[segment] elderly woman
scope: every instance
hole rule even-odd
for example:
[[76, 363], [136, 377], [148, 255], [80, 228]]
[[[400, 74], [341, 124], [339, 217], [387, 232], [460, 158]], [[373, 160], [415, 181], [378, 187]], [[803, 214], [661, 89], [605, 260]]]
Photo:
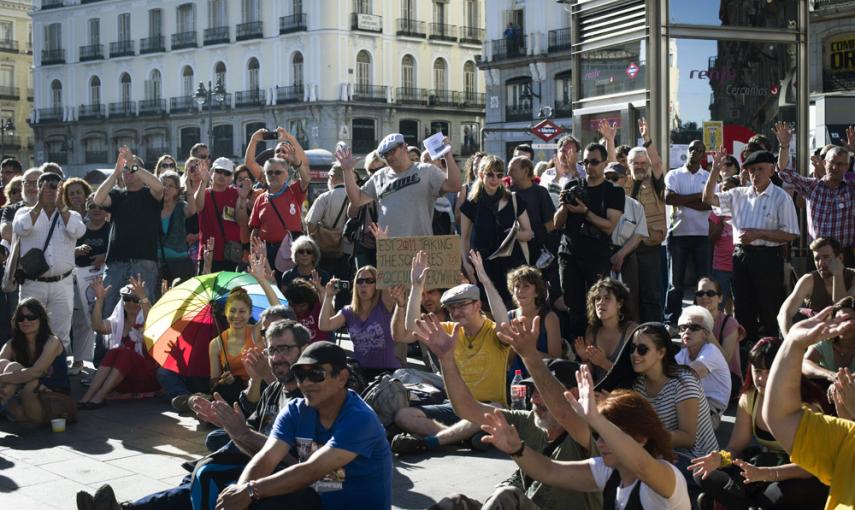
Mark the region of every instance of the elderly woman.
[[695, 304], [684, 309], [678, 321], [678, 327], [683, 347], [676, 356], [677, 363], [690, 366], [699, 377], [710, 409], [713, 427], [717, 429], [722, 414], [727, 407], [730, 398], [732, 385], [729, 368], [712, 331], [714, 322], [712, 316], [708, 310]]
[[320, 277], [321, 285], [325, 285], [330, 279], [330, 274], [326, 271], [317, 268], [321, 258], [321, 252], [319, 247], [314, 240], [307, 236], [303, 236], [293, 241], [291, 248], [291, 256], [296, 265], [283, 273], [279, 285], [282, 290], [287, 289], [295, 279], [301, 278], [312, 283], [315, 273]]

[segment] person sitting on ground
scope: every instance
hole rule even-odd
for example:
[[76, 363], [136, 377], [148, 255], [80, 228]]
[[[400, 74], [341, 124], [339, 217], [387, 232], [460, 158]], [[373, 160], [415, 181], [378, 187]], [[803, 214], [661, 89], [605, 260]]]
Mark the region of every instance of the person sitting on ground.
[[618, 357], [625, 343], [627, 335], [635, 329], [636, 324], [628, 318], [629, 290], [622, 282], [606, 277], [597, 281], [589, 290], [586, 297], [588, 322], [586, 336], [577, 338], [574, 345], [579, 360], [590, 365], [596, 382], [601, 380], [609, 371]]
[[717, 340], [712, 332], [714, 322], [709, 311], [702, 307], [695, 305], [684, 308], [678, 321], [678, 329], [683, 347], [676, 355], [677, 363], [691, 367], [695, 372], [700, 380], [710, 409], [713, 427], [718, 428], [721, 418], [729, 403], [732, 385], [728, 366]]
[[844, 267], [843, 247], [835, 238], [817, 238], [810, 244], [816, 270], [803, 275], [798, 281], [790, 295], [786, 298], [778, 313], [777, 320], [782, 333], [786, 334], [794, 319], [810, 316], [848, 295], [855, 296], [855, 269]]
[[35, 425], [45, 423], [48, 418], [45, 405], [42, 400], [42, 392], [58, 392], [66, 395], [70, 394], [70, 383], [67, 372], [66, 354], [60, 339], [53, 334], [49, 326], [47, 314], [42, 304], [36, 298], [26, 298], [19, 303], [12, 318], [12, 338], [0, 349], [0, 415], [3, 411], [12, 421]]
[[[726, 449], [695, 459], [690, 467], [694, 472], [694, 479], [703, 492], [699, 499], [698, 505], [701, 510], [712, 509], [712, 502], [720, 503], [730, 509], [769, 508], [821, 508], [829, 489], [801, 468], [789, 461], [789, 457], [770, 432], [760, 412], [766, 391], [769, 369], [780, 347], [781, 341], [772, 337], [765, 337], [756, 343], [749, 352], [748, 359], [749, 369], [746, 373], [746, 381], [741, 391], [735, 424]], [[802, 384], [802, 402], [810, 404], [813, 394], [822, 395], [818, 388], [812, 393], [808, 384]], [[746, 490], [744, 484], [750, 484], [751, 490]], [[750, 446], [755, 440], [759, 448]], [[820, 408], [814, 402], [814, 408]]]
[[[304, 398], [293, 399], [280, 411], [267, 442], [248, 464], [237, 482], [220, 493], [217, 508], [247, 508], [251, 504], [257, 509], [290, 508], [309, 509], [389, 510], [391, 506], [392, 466], [391, 454], [383, 427], [373, 410], [354, 392], [347, 389], [350, 374], [344, 350], [329, 342], [316, 342], [305, 349], [292, 369]], [[285, 460], [291, 451], [296, 451], [298, 462], [280, 470], [276, 467]]]
[[294, 313], [298, 321], [306, 327], [310, 332], [310, 337], [312, 342], [323, 340], [328, 340], [330, 336], [329, 332], [324, 331], [319, 328], [319, 322], [322, 303], [318, 289], [320, 286], [320, 278], [317, 276], [318, 287], [312, 282], [301, 279], [295, 279], [283, 294]]
[[[507, 406], [506, 375], [509, 353], [509, 348], [496, 334], [496, 323], [482, 314], [479, 288], [471, 284], [462, 284], [450, 289], [443, 294], [440, 302], [448, 311], [452, 321], [441, 323], [444, 331], [458, 338], [455, 350], [455, 359], [468, 389], [477, 400], [501, 406]], [[442, 404], [403, 408], [396, 413], [395, 424], [404, 432], [393, 437], [392, 450], [399, 455], [418, 453], [472, 438], [471, 443], [474, 448], [483, 449], [479, 439], [473, 437], [478, 431], [478, 426], [457, 416], [451, 403], [447, 401]], [[425, 284], [425, 277], [428, 270], [427, 253], [420, 250], [413, 259], [411, 266], [411, 279], [412, 285], [406, 310], [406, 332], [415, 332], [416, 319], [419, 315], [421, 295]], [[507, 315], [507, 311], [490, 279], [486, 277], [480, 256], [474, 250], [470, 252], [470, 260], [476, 272], [483, 280], [489, 304], [495, 320], [502, 321]]]
[[521, 440], [516, 427], [510, 426], [498, 409], [484, 417], [487, 423], [483, 428], [489, 435], [483, 439], [511, 457], [529, 477], [546, 485], [582, 492], [602, 493], [604, 508], [638, 508], [678, 510], [689, 510], [691, 506], [685, 480], [671, 462], [675, 457], [671, 447], [671, 438], [651, 405], [644, 397], [633, 391], [616, 390], [597, 404], [590, 369], [583, 365], [576, 376], [579, 389], [578, 401], [569, 391], [565, 393], [576, 414], [591, 426], [600, 456], [584, 460], [557, 462], [534, 450]]
[[745, 330], [732, 315], [727, 314], [722, 308], [721, 304], [724, 298], [719, 282], [711, 278], [703, 277], [698, 282], [695, 294], [695, 304], [704, 308], [712, 315], [714, 322], [712, 330], [713, 335], [727, 362], [731, 375], [732, 387], [731, 394], [732, 398], [736, 397], [735, 392], [742, 383], [742, 374], [739, 343], [745, 339]]
[[[220, 398], [210, 401], [203, 399], [196, 400], [194, 411], [200, 419], [221, 428], [226, 438], [225, 444], [218, 450], [197, 461], [193, 474], [186, 475], [178, 486], [145, 496], [132, 502], [118, 503], [110, 485], [102, 486], [97, 492], [104, 493], [110, 505], [99, 508], [120, 508], [124, 510], [143, 510], [155, 508], [191, 508], [191, 493], [194, 482], [200, 483], [205, 476], [197, 476], [202, 472], [200, 468], [208, 463], [227, 464], [231, 466], [232, 481], [237, 478], [253, 456], [260, 451], [268, 439], [277, 415], [293, 399], [301, 396], [290, 368], [309, 341], [308, 331], [296, 321], [279, 319], [269, 323], [266, 332], [266, 347], [260, 360], [267, 364], [267, 370], [274, 378], [255, 402], [242, 401], [237, 409]], [[89, 510], [100, 507], [86, 506], [93, 496], [81, 491], [77, 496], [78, 510]], [[226, 473], [221, 470], [216, 481], [222, 482]], [[206, 493], [215, 499], [219, 493]], [[204, 503], [211, 503], [207, 497]]]
[[[808, 378], [817, 379], [831, 383], [837, 382], [838, 370], [845, 368], [851, 371], [855, 371], [855, 328], [834, 338], [823, 340], [812, 345], [808, 349], [802, 365], [802, 374]], [[855, 312], [854, 308], [855, 298], [850, 297], [843, 300], [838, 314], [855, 319]]]
[[762, 405], [762, 417], [774, 437], [790, 456], [790, 461], [816, 477], [823, 483], [830, 486], [829, 495], [825, 505], [825, 509], [841, 509], [855, 507], [855, 422], [818, 413], [804, 407], [800, 393], [802, 360], [808, 347], [819, 341], [837, 337], [855, 328], [855, 321], [851, 314], [835, 314], [835, 307], [827, 307], [815, 316], [794, 325], [788, 332], [781, 348], [772, 365], [766, 387], [766, 397]]
[[105, 336], [105, 343], [108, 350], [101, 362], [100, 366], [89, 387], [78, 403], [79, 408], [86, 410], [104, 407], [107, 395], [114, 391], [127, 394], [152, 394], [160, 389], [155, 374], [157, 365], [146, 349], [142, 330], [151, 305], [145, 291], [144, 281], [139, 276], [130, 278], [129, 283], [119, 290], [120, 301], [107, 319], [102, 319], [102, 309], [109, 290], [99, 278], [90, 285], [96, 299], [92, 311], [92, 326], [95, 331]]
[[[563, 401], [563, 391], [570, 391], [577, 395], [575, 374], [579, 364], [566, 360], [554, 359], [545, 364], [538, 346], [541, 335], [537, 334], [513, 344], [531, 359], [533, 378], [523, 380], [530, 390], [532, 410], [500, 410], [501, 415], [515, 428], [527, 446], [552, 460], [563, 462], [587, 459], [595, 449], [588, 426], [570, 410], [569, 414], [573, 425], [566, 430], [550, 410], [539, 389], [550, 392]], [[495, 409], [475, 399], [463, 379], [455, 359], [457, 337], [446, 333], [435, 316], [424, 314], [417, 324], [416, 334], [440, 360], [446, 391], [457, 415], [479, 426], [488, 424], [485, 418]], [[527, 471], [519, 470], [509, 479], [498, 486], [496, 491], [486, 500], [482, 509], [530, 508], [512, 501], [521, 500], [538, 508], [561, 510], [603, 508], [600, 494], [579, 492], [530, 480]], [[439, 502], [434, 508], [448, 508], [446, 501], [460, 501], [464, 496], [455, 496]], [[536, 312], [530, 316], [544, 323]]]
[[323, 302], [319, 319], [319, 329], [323, 331], [335, 331], [347, 326], [348, 334], [353, 344], [353, 354], [361, 369], [366, 382], [385, 372], [392, 372], [402, 367], [402, 362], [396, 355], [396, 344], [392, 334], [392, 316], [396, 307], [404, 307], [406, 303], [406, 296], [403, 286], [397, 286], [384, 291], [377, 289], [377, 269], [372, 266], [365, 266], [358, 269], [353, 281], [352, 302], [337, 313], [333, 314], [335, 296], [340, 289], [339, 280], [334, 278], [327, 283], [323, 293]]
[[[537, 348], [544, 358], [560, 358], [562, 354], [563, 342], [561, 336], [559, 319], [557, 315], [549, 309], [546, 283], [540, 271], [536, 268], [529, 266], [520, 266], [509, 273], [507, 277], [507, 287], [517, 308], [510, 310], [508, 316], [508, 320], [524, 316], [531, 318], [536, 316], [541, 317], [541, 322], [544, 326], [538, 339]], [[527, 372], [523, 363], [518, 357], [512, 354], [508, 370], [509, 382], [513, 377], [516, 370], [521, 370], [523, 374], [527, 376]]]
[[294, 240], [291, 245], [291, 256], [296, 265], [292, 268], [284, 272], [280, 280], [280, 289], [284, 292], [291, 284], [295, 279], [299, 278], [311, 282], [316, 274], [320, 277], [321, 284], [326, 285], [330, 278], [330, 274], [326, 271], [318, 268], [321, 258], [321, 252], [316, 242], [310, 236], [303, 236]]

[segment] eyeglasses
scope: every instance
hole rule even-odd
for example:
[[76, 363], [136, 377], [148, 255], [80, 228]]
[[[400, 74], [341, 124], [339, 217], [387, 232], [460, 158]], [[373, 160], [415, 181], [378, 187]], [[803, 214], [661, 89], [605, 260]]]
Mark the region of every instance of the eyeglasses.
[[22, 192], [22, 188], [10, 188], [10, 194], [15, 194], [20, 193]]
[[357, 278], [355, 281], [357, 285], [362, 285], [364, 284], [369, 285], [374, 284], [376, 283], [376, 279], [372, 278]]
[[582, 163], [586, 166], [596, 166], [602, 163], [602, 161], [601, 160], [593, 159], [584, 159]]
[[87, 206], [87, 210], [102, 210], [103, 208], [95, 204], [91, 204]]
[[35, 321], [39, 319], [39, 315], [30, 313], [29, 314], [25, 313], [21, 313], [16, 319], [17, 322], [30, 321]]
[[475, 302], [476, 301], [467, 301], [469, 302], [455, 303], [445, 305], [445, 308], [450, 312], [455, 311], [453, 310], [461, 309]]
[[714, 290], [709, 290], [705, 291], [701, 290], [694, 293], [697, 298], [705, 297], [703, 296], [709, 297], [713, 297], [718, 296], [721, 294], [720, 293]]
[[628, 350], [630, 354], [636, 353], [640, 356], [644, 356], [650, 351], [650, 347], [644, 344], [640, 344], [630, 343]]
[[298, 249], [297, 251], [296, 249], [296, 254], [301, 255], [299, 254], [306, 255], [313, 255], [314, 253], [314, 251], [309, 249]]
[[215, 173], [223, 175], [227, 177], [230, 177], [233, 173], [233, 172], [220, 168], [215, 168], [214, 171]]
[[122, 298], [123, 302], [130, 303], [137, 303], [137, 305], [140, 301], [139, 297], [133, 296], [123, 295]]
[[503, 173], [499, 172], [494, 172], [490, 171], [492, 172], [485, 172], [485, 177], [490, 178], [494, 178], [501, 179], [504, 175]]
[[611, 182], [616, 182], [620, 181], [621, 177], [619, 175], [615, 174], [610, 174], [605, 176], [605, 179], [610, 181]]
[[695, 332], [705, 330], [705, 327], [699, 324], [691, 323], [685, 324], [678, 325], [678, 330], [681, 334], [687, 331]]
[[160, 166], [161, 169], [172, 169], [176, 168], [176, 164], [174, 163], [162, 163]]
[[39, 185], [38, 184], [37, 180], [25, 180], [24, 183], [25, 188], [27, 186], [36, 187]]
[[368, 170], [373, 173], [382, 169], [386, 167], [383, 165], [381, 165], [376, 167], [370, 168]]
[[271, 176], [278, 176], [283, 174], [285, 172], [281, 170], [269, 170], [265, 172], [266, 175]]
[[321, 383], [327, 378], [327, 372], [322, 368], [317, 368], [309, 369], [295, 368], [292, 372], [299, 383], [307, 379], [311, 382], [316, 383]]
[[301, 346], [284, 344], [280, 346], [270, 347], [263, 350], [264, 354], [271, 357], [276, 356], [280, 354], [287, 354], [295, 350], [299, 350]]
[[54, 190], [58, 189], [59, 183], [59, 181], [44, 181], [44, 186]]

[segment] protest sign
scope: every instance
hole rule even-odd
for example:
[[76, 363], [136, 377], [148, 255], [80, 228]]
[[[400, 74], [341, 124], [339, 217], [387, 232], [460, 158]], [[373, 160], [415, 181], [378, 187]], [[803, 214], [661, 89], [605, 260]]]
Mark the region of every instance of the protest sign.
[[419, 251], [426, 251], [428, 258], [427, 262], [430, 269], [426, 276], [425, 289], [444, 288], [451, 288], [458, 284], [461, 267], [460, 237], [453, 235], [441, 236], [403, 237], [376, 240], [377, 254], [378, 276], [377, 287], [382, 289], [397, 285], [411, 286], [410, 271], [412, 258]]

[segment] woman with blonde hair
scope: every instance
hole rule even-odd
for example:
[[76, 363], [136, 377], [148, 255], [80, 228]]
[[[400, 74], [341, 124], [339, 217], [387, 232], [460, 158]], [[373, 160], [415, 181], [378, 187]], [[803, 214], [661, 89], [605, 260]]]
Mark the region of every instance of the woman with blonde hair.
[[158, 159], [155, 166], [154, 171], [154, 175], [158, 177], [163, 173], [170, 171], [177, 172], [177, 167], [176, 163], [175, 158], [168, 154], [162, 154]]

